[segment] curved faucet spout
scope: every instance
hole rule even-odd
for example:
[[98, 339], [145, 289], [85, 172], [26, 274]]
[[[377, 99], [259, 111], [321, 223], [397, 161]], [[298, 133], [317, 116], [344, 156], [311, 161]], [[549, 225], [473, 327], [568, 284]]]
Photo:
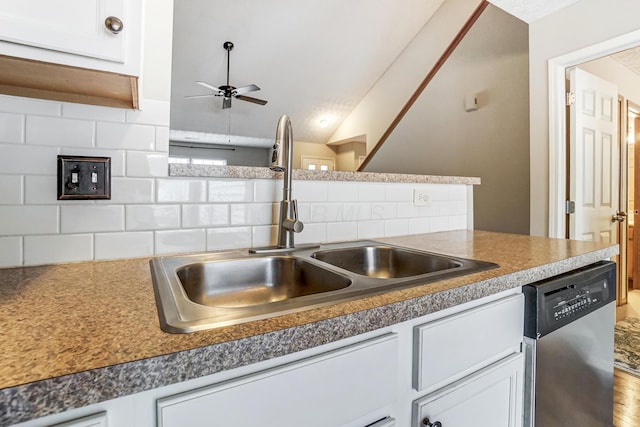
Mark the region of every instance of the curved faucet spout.
[[293, 135], [291, 120], [288, 115], [284, 114], [280, 118], [277, 125], [275, 141], [273, 148], [271, 169], [280, 172], [284, 172], [283, 183], [283, 201], [291, 201], [292, 183], [292, 173]]

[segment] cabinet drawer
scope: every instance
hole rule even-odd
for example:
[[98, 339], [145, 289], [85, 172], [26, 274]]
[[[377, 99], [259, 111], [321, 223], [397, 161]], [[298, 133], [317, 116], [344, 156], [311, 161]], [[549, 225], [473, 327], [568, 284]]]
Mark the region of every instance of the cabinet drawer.
[[107, 418], [107, 412], [101, 412], [96, 414], [80, 418], [66, 422], [58, 424], [53, 425], [52, 427], [108, 427]]
[[414, 340], [413, 387], [418, 391], [436, 389], [495, 361], [515, 351], [519, 351], [518, 347], [523, 338], [523, 294], [518, 294], [473, 309], [419, 326], [414, 328]]
[[524, 358], [522, 352], [510, 356], [472, 375], [414, 402], [413, 407], [413, 427], [424, 427], [423, 419], [428, 418], [431, 423], [440, 422], [443, 426], [454, 427], [466, 427], [470, 426], [479, 427], [522, 427], [522, 405]]
[[266, 427], [333, 426], [344, 425], [396, 401], [398, 354], [398, 339], [394, 333], [258, 373], [200, 389], [161, 399], [157, 403], [157, 418], [159, 427], [192, 427], [218, 425], [228, 427], [242, 427], [259, 424]]

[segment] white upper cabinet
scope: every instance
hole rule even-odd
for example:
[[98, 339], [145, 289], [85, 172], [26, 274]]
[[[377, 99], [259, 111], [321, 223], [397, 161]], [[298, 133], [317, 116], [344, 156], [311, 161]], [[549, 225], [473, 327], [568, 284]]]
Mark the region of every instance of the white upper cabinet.
[[141, 66], [142, 16], [142, 0], [0, 0], [0, 52], [5, 55], [79, 67], [139, 76]]

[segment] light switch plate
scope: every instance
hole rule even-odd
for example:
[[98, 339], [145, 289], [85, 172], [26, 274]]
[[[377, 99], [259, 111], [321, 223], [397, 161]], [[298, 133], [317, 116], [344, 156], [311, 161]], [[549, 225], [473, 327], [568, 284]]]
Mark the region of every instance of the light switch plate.
[[111, 191], [110, 184], [111, 178], [110, 161], [110, 157], [94, 157], [78, 156], [58, 155], [58, 176], [57, 180], [58, 200], [107, 199], [111, 199]]

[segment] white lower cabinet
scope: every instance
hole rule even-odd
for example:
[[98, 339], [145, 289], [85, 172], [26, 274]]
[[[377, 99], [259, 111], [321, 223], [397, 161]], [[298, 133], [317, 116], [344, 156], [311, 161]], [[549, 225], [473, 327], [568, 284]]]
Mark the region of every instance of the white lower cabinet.
[[413, 405], [413, 427], [427, 427], [440, 422], [443, 427], [521, 427], [522, 423], [524, 357], [522, 352], [509, 357], [422, 398], [415, 401]]
[[[523, 390], [522, 385], [524, 359], [521, 350], [523, 319], [523, 297], [516, 288], [502, 294], [478, 300], [358, 336], [278, 358], [159, 388], [26, 422], [19, 427], [42, 427], [67, 422], [64, 426], [171, 427], [192, 427], [209, 426], [242, 427], [256, 425], [267, 427], [391, 427], [401, 426], [428, 427], [425, 417], [435, 426], [437, 421], [444, 427], [520, 427], [522, 423]], [[102, 424], [83, 424], [83, 417], [101, 412]]]
[[[395, 402], [397, 385], [398, 341], [395, 333], [379, 338], [241, 378], [158, 400], [157, 422], [159, 427], [195, 427], [217, 425], [228, 427], [242, 427], [250, 425], [281, 427], [308, 427], [345, 426]], [[376, 418], [366, 423], [376, 422]]]

